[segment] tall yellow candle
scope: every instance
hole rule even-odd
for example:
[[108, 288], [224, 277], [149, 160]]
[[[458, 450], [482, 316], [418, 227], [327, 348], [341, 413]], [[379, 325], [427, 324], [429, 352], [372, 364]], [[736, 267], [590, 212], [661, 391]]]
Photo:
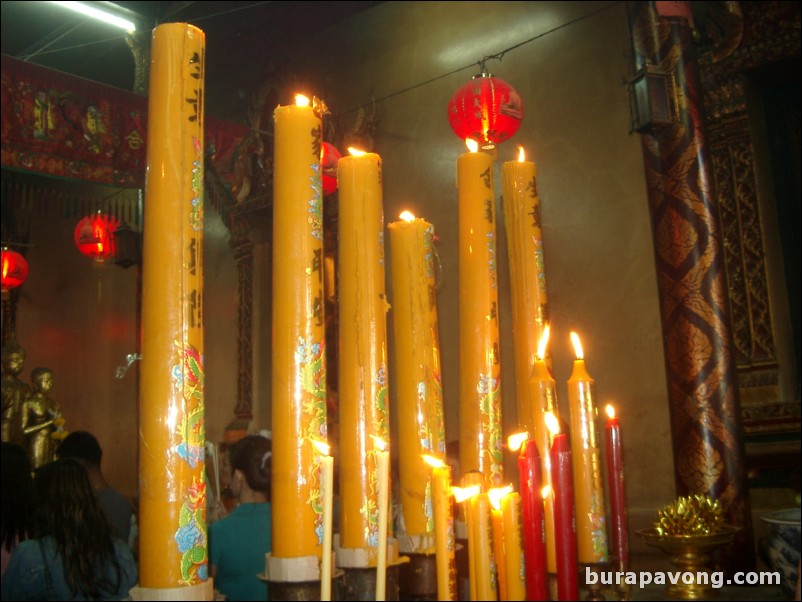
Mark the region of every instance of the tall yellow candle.
[[571, 331], [570, 336], [576, 352], [572, 373], [568, 381], [568, 391], [571, 421], [571, 446], [573, 465], [573, 474], [577, 543], [577, 558], [579, 563], [591, 563], [606, 562], [608, 558], [606, 519], [601, 471], [601, 454], [596, 424], [598, 410], [595, 399], [595, 383], [586, 369], [582, 347], [578, 335]]
[[[140, 535], [139, 577], [143, 589], [196, 588], [211, 581], [206, 579], [207, 570], [204, 445], [203, 284], [203, 144], [204, 108], [203, 103], [205, 38], [202, 31], [188, 24], [172, 23], [159, 26], [153, 30], [150, 81], [146, 194], [148, 202], [144, 228], [142, 298], [142, 362], [139, 429]], [[185, 599], [203, 599], [199, 590]]]
[[321, 468], [321, 486], [323, 493], [323, 530], [321, 566], [320, 570], [321, 580], [320, 601], [331, 601], [332, 556], [333, 495], [334, 483], [333, 458], [330, 454], [330, 445], [313, 440], [314, 447], [321, 456], [320, 460]]
[[468, 544], [469, 588], [470, 600], [476, 600], [476, 572], [475, 567], [476, 545], [474, 524], [475, 518], [471, 502], [472, 497], [479, 494], [482, 490], [482, 486], [483, 478], [482, 474], [476, 471], [472, 471], [464, 474], [461, 480], [462, 487], [456, 487], [452, 488], [456, 501], [462, 504], [462, 510], [465, 520], [467, 534]]
[[501, 426], [500, 353], [498, 318], [498, 299], [496, 263], [496, 214], [493, 187], [493, 171], [492, 158], [484, 152], [467, 152], [458, 157], [457, 168], [459, 231], [459, 313], [460, 359], [460, 463], [463, 471], [481, 471], [488, 487], [500, 484], [503, 477]]
[[508, 578], [506, 573], [507, 567], [505, 552], [504, 526], [503, 522], [501, 502], [502, 498], [508, 495], [512, 490], [511, 486], [501, 487], [488, 490], [488, 499], [490, 503], [493, 541], [493, 552], [496, 570], [499, 600], [508, 600], [507, 582]]
[[[399, 456], [400, 488], [404, 524], [408, 535], [429, 536], [435, 529], [432, 513], [432, 472], [423, 459], [424, 454], [444, 457], [446, 452], [445, 430], [443, 412], [435, 283], [434, 249], [433, 245], [434, 227], [427, 222], [404, 211], [399, 221], [388, 224], [392, 279], [393, 328], [395, 345], [395, 368], [394, 379], [397, 389], [397, 416], [400, 447], [404, 452]], [[423, 554], [432, 552], [423, 543], [427, 538], [416, 538], [421, 548], [411, 551]]]
[[[552, 487], [551, 473], [551, 456], [550, 452], [553, 442], [553, 436], [546, 424], [545, 416], [550, 412], [558, 418], [556, 384], [545, 361], [547, 346], [550, 334], [550, 328], [548, 323], [544, 328], [539, 341], [530, 381], [530, 398], [532, 406], [535, 440], [538, 450], [547, 450], [540, 453], [542, 470], [541, 475], [542, 486]], [[547, 569], [549, 573], [556, 574], [557, 567], [555, 541], [554, 512], [552, 495], [543, 498], [544, 510], [545, 543], [546, 551]]]
[[530, 396], [530, 378], [537, 344], [548, 321], [548, 310], [543, 252], [542, 227], [540, 213], [540, 200], [537, 192], [535, 163], [525, 160], [523, 146], [520, 150], [518, 161], [506, 161], [502, 167], [503, 189], [503, 204], [507, 234], [507, 249], [509, 261], [512, 309], [515, 368], [516, 396], [519, 428], [531, 433], [536, 432], [535, 417], [538, 407], [538, 399]]
[[434, 511], [437, 583], [438, 600], [443, 601], [457, 600], [455, 552], [455, 538], [454, 525], [450, 500], [451, 468], [442, 461], [426, 454], [423, 460], [433, 468], [433, 503]]
[[473, 516], [473, 525], [475, 545], [474, 563], [476, 595], [476, 600], [493, 601], [498, 600], [495, 562], [492, 546], [492, 534], [490, 504], [487, 493], [481, 493], [471, 498], [471, 509]]
[[520, 505], [520, 495], [517, 491], [501, 497], [501, 508], [504, 539], [504, 549], [506, 565], [507, 599], [515, 601], [526, 600], [526, 586], [524, 560], [522, 545]]
[[375, 600], [383, 602], [386, 598], [387, 547], [389, 504], [389, 453], [386, 449], [383, 441], [375, 437], [377, 450], [378, 508], [378, 531]]
[[374, 153], [360, 153], [341, 158], [338, 163], [339, 205], [339, 358], [340, 461], [340, 545], [344, 548], [374, 548], [378, 537], [378, 500], [377, 453], [371, 436], [389, 441], [388, 387], [386, 357], [386, 313], [388, 309], [385, 292], [383, 221], [380, 157]]
[[279, 106], [274, 110], [274, 166], [272, 406], [273, 470], [272, 489], [272, 555], [277, 558], [295, 558], [321, 555], [323, 513], [318, 455], [312, 447], [312, 440], [326, 439], [326, 374], [324, 325], [322, 187], [320, 175], [321, 107], [305, 103], [303, 97], [298, 97], [295, 105]]

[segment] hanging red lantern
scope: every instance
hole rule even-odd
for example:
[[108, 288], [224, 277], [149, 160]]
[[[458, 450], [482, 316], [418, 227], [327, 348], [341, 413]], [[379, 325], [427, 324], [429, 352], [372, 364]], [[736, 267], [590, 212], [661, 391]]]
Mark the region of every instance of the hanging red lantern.
[[337, 172], [338, 161], [341, 157], [341, 153], [331, 143], [323, 142], [321, 146], [321, 164], [323, 195], [329, 195], [336, 191], [338, 187]]
[[469, 137], [484, 146], [499, 144], [508, 139], [519, 129], [523, 116], [523, 106], [520, 96], [514, 88], [504, 81], [489, 74], [479, 74], [455, 92], [448, 104], [448, 114], [449, 122], [453, 130], [462, 141]]
[[112, 217], [98, 212], [97, 214], [84, 217], [76, 226], [74, 233], [75, 243], [81, 253], [101, 263], [114, 257], [114, 232], [119, 225], [119, 221]]
[[0, 263], [2, 270], [1, 280], [2, 292], [4, 293], [11, 289], [18, 287], [25, 282], [29, 271], [27, 262], [21, 254], [15, 251], [3, 248], [1, 254]]

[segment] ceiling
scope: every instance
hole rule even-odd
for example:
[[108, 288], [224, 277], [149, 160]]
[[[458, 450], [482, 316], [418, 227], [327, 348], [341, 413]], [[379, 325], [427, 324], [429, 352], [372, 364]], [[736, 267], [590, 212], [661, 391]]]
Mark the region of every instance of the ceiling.
[[[304, 46], [298, 42], [308, 37], [322, 35], [326, 28], [381, 3], [358, 1], [317, 2], [163, 1], [122, 1], [113, 3], [129, 12], [141, 31], [148, 32], [156, 25], [169, 22], [187, 22], [199, 27], [206, 35], [206, 83], [207, 112], [220, 118], [244, 120], [245, 96], [259, 88], [261, 75], [270, 61], [280, 60], [292, 48], [295, 53]], [[48, 2], [2, 1], [2, 36], [0, 44], [3, 54], [129, 91], [134, 89], [134, 57], [122, 31], [82, 16]]]

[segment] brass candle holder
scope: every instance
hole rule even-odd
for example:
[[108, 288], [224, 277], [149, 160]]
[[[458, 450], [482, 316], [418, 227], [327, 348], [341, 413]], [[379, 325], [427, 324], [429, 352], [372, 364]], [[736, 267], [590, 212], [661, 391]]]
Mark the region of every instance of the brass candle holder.
[[720, 546], [731, 542], [739, 529], [732, 526], [723, 526], [716, 533], [691, 535], [677, 535], [659, 534], [655, 528], [637, 530], [637, 533], [647, 544], [658, 548], [665, 553], [671, 555], [671, 562], [679, 571], [676, 583], [669, 582], [666, 586], [665, 592], [667, 596], [684, 600], [696, 600], [711, 597], [716, 593], [712, 585], [711, 572], [707, 565], [710, 559], [709, 552]]
[[[593, 563], [579, 563], [579, 583], [581, 587], [587, 590], [587, 594], [584, 600], [591, 602], [597, 602], [606, 600], [604, 593], [603, 575], [609, 575], [613, 569], [615, 563], [613, 557], [606, 561]], [[594, 579], [589, 579], [590, 575], [594, 575]]]

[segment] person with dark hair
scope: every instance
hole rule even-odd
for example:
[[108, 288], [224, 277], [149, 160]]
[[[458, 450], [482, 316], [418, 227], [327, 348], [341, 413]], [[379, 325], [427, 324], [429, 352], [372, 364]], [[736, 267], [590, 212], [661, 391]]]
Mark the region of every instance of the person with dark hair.
[[3, 440], [1, 457], [2, 465], [2, 523], [0, 527], [0, 551], [2, 558], [2, 570], [0, 576], [5, 573], [11, 552], [17, 544], [33, 536], [35, 523], [35, 506], [33, 480], [31, 474], [31, 465], [25, 450], [20, 446]]
[[265, 569], [265, 556], [271, 549], [271, 511], [269, 499], [271, 484], [271, 441], [260, 435], [249, 435], [237, 442], [230, 450], [230, 464], [232, 472], [231, 489], [240, 502], [229, 515], [211, 524], [209, 528], [209, 545], [210, 573], [215, 583], [215, 588], [230, 600], [267, 600], [267, 585], [256, 576]]
[[95, 495], [87, 472], [81, 463], [73, 459], [60, 459], [39, 469], [36, 474], [36, 490], [43, 492], [41, 499], [43, 523], [43, 533], [39, 538], [23, 541], [14, 548], [0, 588], [2, 600], [121, 600], [126, 598], [137, 582], [137, 567], [132, 553], [126, 542], [112, 535], [111, 528]]
[[79, 461], [86, 469], [100, 504], [113, 528], [116, 535], [128, 543], [132, 544], [130, 535], [132, 526], [133, 506], [130, 500], [111, 486], [105, 478], [101, 470], [102, 449], [96, 437], [85, 431], [76, 431], [69, 434], [56, 449], [57, 458], [73, 458]]

